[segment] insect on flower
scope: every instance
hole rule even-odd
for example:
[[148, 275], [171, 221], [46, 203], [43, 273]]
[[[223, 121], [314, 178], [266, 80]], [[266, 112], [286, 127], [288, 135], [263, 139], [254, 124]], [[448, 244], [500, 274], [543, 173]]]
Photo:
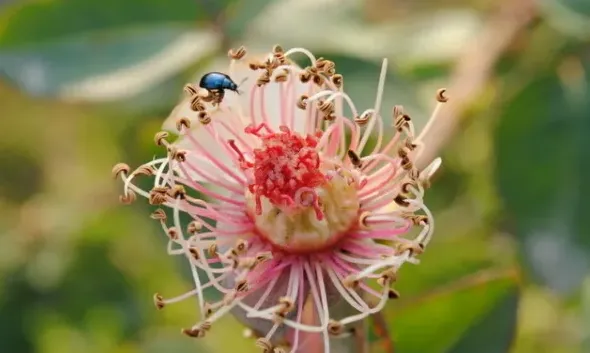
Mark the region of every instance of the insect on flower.
[[226, 89], [233, 91], [239, 94], [238, 85], [226, 74], [218, 72], [209, 72], [201, 77], [199, 84], [199, 87], [203, 88], [210, 92], [214, 96], [216, 96], [218, 104], [219, 102], [220, 104], [224, 97]]
[[[197, 297], [201, 316], [197, 323], [182, 332], [193, 337], [204, 337], [219, 318], [230, 312], [256, 332], [258, 345], [266, 352], [306, 352], [306, 340], [315, 338], [324, 352], [330, 352], [331, 338], [350, 336], [356, 323], [383, 309], [388, 299], [399, 297], [391, 287], [401, 266], [407, 262], [416, 264], [434, 232], [434, 219], [423, 200], [431, 177], [441, 164], [439, 157], [421, 171], [414, 164], [423, 149], [425, 131], [431, 127], [439, 107], [447, 100], [442, 89], [437, 94], [438, 105], [429, 123], [420, 134], [416, 134], [411, 119], [399, 105], [393, 108], [391, 139], [386, 140], [384, 118], [380, 115], [387, 60], [383, 62], [374, 107], [360, 112], [343, 89], [343, 77], [336, 72], [335, 64], [298, 47], [287, 51], [276, 46], [264, 58], [244, 64], [245, 48], [230, 52], [229, 77], [249, 79], [250, 84], [242, 95], [231, 95], [213, 108], [208, 94], [191, 85], [184, 87], [188, 96], [172, 113], [164, 127], [177, 129], [180, 135], [177, 141], [169, 142], [167, 132], [156, 133], [155, 142], [166, 149], [167, 156], [148, 162], [132, 172], [126, 164], [115, 165], [113, 172], [123, 180], [124, 190], [121, 200], [128, 203], [141, 194], [151, 203], [171, 209], [171, 221], [163, 209], [158, 209], [151, 217], [159, 222], [168, 238], [168, 254], [186, 257], [193, 274], [194, 289], [169, 300], [156, 293], [155, 302], [158, 308], [189, 298]], [[140, 189], [133, 180], [140, 175], [154, 177], [151, 190]], [[218, 302], [207, 302], [202, 291], [212, 287], [224, 295]], [[301, 69], [290, 60], [291, 55], [305, 55], [310, 65]], [[181, 225], [180, 213], [188, 214], [193, 220], [186, 228]], [[352, 113], [352, 119], [343, 115], [345, 105]], [[368, 142], [373, 136], [375, 144], [370, 149]], [[348, 310], [335, 310], [343, 304]]]

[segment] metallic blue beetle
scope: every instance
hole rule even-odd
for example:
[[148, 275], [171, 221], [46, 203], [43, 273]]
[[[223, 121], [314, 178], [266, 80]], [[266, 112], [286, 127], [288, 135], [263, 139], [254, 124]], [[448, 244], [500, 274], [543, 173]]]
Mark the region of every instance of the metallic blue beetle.
[[220, 101], [224, 98], [225, 89], [233, 91], [239, 94], [238, 85], [226, 74], [218, 72], [211, 72], [204, 75], [201, 79], [199, 83], [200, 87], [205, 89], [218, 96]]

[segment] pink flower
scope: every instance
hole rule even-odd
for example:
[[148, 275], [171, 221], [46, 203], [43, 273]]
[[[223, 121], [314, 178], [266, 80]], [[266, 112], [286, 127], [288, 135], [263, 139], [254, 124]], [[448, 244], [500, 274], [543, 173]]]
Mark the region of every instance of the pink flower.
[[[400, 267], [406, 262], [414, 263], [429, 241], [434, 228], [433, 218], [422, 198], [432, 175], [441, 164], [438, 158], [420, 172], [414, 164], [422, 149], [422, 135], [416, 135], [410, 118], [399, 105], [393, 108], [393, 138], [384, 141], [384, 119], [379, 115], [387, 62], [383, 64], [374, 108], [360, 112], [343, 90], [343, 77], [336, 73], [334, 62], [316, 58], [306, 50], [298, 48], [284, 51], [278, 46], [262, 60], [249, 62], [250, 70], [243, 64], [244, 48], [230, 52], [231, 61], [228, 74], [235, 82], [242, 82], [240, 95], [227, 90], [224, 96], [187, 84], [188, 98], [174, 110], [164, 127], [175, 126], [181, 135], [175, 143], [168, 143], [165, 132], [156, 133], [156, 143], [167, 148], [167, 156], [147, 163], [132, 172], [123, 163], [115, 166], [114, 173], [120, 175], [124, 183], [123, 201], [132, 201], [138, 193], [153, 203], [171, 208], [172, 221], [168, 223], [165, 211], [160, 209], [153, 214], [169, 237], [168, 254], [186, 257], [192, 271], [196, 288], [175, 298], [165, 299], [158, 294], [154, 298], [158, 307], [197, 296], [202, 316], [198, 323], [182, 332], [195, 337], [203, 337], [216, 321], [230, 311], [259, 335], [258, 343], [266, 352], [303, 351], [303, 336], [312, 334], [320, 337], [321, 350], [329, 352], [330, 336], [350, 336], [353, 324], [382, 309], [388, 299], [399, 296], [391, 287]], [[152, 190], [141, 190], [132, 181], [140, 174], [154, 176]], [[223, 293], [223, 299], [212, 304], [205, 301], [202, 290], [212, 287]], [[300, 70], [289, 58], [294, 54], [307, 55], [311, 65]], [[180, 212], [190, 215], [194, 221], [184, 230], [180, 223]], [[351, 316], [331, 309], [339, 302], [355, 312]], [[439, 105], [445, 102], [444, 89], [437, 94]], [[344, 108], [352, 112], [352, 119], [344, 116]], [[373, 148], [367, 148], [371, 137], [375, 138]]]

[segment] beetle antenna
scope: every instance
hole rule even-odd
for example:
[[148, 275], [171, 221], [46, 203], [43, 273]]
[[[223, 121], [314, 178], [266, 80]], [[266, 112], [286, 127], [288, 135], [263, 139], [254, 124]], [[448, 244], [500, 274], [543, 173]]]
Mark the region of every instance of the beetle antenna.
[[244, 92], [240, 90], [239, 87], [245, 83], [248, 79], [250, 77], [244, 77], [246, 78], [242, 79], [238, 85], [238, 89], [237, 87], [236, 91], [238, 94], [242, 94]]

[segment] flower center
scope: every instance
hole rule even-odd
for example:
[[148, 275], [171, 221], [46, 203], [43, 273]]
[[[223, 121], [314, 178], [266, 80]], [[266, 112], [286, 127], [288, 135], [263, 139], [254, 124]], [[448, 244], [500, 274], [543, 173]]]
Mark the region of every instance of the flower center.
[[294, 253], [321, 251], [335, 244], [358, 220], [359, 202], [357, 194], [358, 179], [353, 172], [342, 167], [340, 160], [330, 160], [323, 158], [317, 148], [321, 133], [303, 136], [291, 131], [286, 127], [281, 127], [277, 133], [264, 124], [257, 127], [249, 126], [245, 131], [260, 138], [262, 146], [253, 151], [251, 161], [247, 161], [244, 155], [230, 142], [239, 155], [242, 169], [246, 171], [250, 179], [246, 194], [248, 212], [254, 220], [259, 234], [277, 247], [287, 252]]

